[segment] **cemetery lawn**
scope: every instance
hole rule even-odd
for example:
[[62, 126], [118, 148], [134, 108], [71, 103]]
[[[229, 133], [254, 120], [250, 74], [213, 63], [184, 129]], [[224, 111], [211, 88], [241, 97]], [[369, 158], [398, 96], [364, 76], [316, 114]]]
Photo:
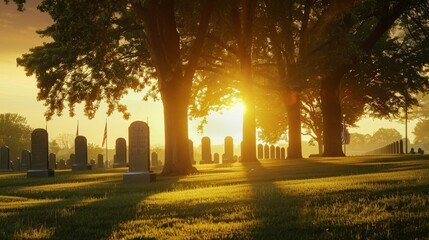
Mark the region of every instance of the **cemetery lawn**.
[[56, 171], [54, 178], [26, 179], [25, 173], [0, 173], [0, 239], [429, 239], [429, 156], [409, 156], [392, 156], [302, 159], [292, 160], [262, 160], [258, 163], [243, 164], [197, 165], [200, 174], [181, 177], [158, 177], [157, 182], [148, 184], [123, 184], [122, 178], [125, 168], [73, 173], [69, 170]]

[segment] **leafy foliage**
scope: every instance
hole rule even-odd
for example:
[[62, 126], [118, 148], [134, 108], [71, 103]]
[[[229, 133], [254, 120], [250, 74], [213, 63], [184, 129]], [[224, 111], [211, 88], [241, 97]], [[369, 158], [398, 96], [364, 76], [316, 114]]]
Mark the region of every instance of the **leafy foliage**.
[[425, 120], [420, 120], [416, 125], [413, 131], [414, 136], [415, 134], [414, 144], [426, 150], [426, 151], [429, 150], [429, 120], [427, 119], [423, 119]]
[[17, 157], [21, 157], [21, 151], [25, 149], [30, 150], [31, 138], [31, 133], [32, 129], [27, 123], [26, 118], [18, 114], [14, 113], [4, 113], [0, 115], [0, 146], [5, 145], [9, 147], [10, 155], [11, 160]]

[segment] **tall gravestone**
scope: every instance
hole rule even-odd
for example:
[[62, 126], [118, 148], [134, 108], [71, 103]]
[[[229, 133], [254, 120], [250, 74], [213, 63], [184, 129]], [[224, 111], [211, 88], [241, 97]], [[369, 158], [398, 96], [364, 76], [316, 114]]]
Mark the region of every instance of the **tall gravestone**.
[[220, 160], [220, 157], [218, 153], [214, 153], [213, 158], [214, 156], [214, 163], [218, 164]]
[[202, 159], [200, 162], [200, 164], [204, 164], [213, 163], [212, 161], [211, 148], [211, 142], [209, 137], [203, 137], [201, 141], [201, 153]]
[[55, 172], [54, 170], [49, 168], [48, 155], [48, 132], [44, 129], [38, 128], [33, 131], [31, 135], [31, 158], [30, 167], [27, 173], [27, 178], [38, 177], [50, 177], [54, 176]]
[[403, 154], [404, 154], [404, 144], [402, 139], [400, 140], [399, 141], [399, 148], [400, 152], [398, 153]]
[[194, 160], [194, 156], [193, 141], [189, 139], [188, 140], [189, 155], [190, 157], [191, 163], [192, 165], [196, 164], [196, 161]]
[[274, 145], [271, 145], [270, 148], [270, 159], [275, 159], [275, 149]]
[[27, 150], [22, 150], [21, 153], [21, 170], [26, 171], [29, 169], [30, 169], [31, 155], [31, 153]]
[[97, 168], [104, 168], [104, 161], [103, 156], [102, 154], [98, 154], [97, 157]]
[[263, 159], [263, 146], [262, 144], [258, 144], [257, 147], [257, 151], [258, 159]]
[[280, 159], [280, 148], [278, 145], [275, 149], [275, 155], [276, 155], [275, 159]]
[[54, 153], [50, 153], [49, 156], [49, 168], [52, 169], [56, 169], [56, 155]]
[[281, 159], [286, 159], [285, 153], [285, 149], [283, 146], [281, 149], [281, 154], [280, 152], [281, 156]]
[[0, 149], [0, 172], [7, 172], [12, 171], [10, 163], [9, 154], [9, 148], [6, 146], [2, 146]]
[[75, 162], [72, 166], [72, 171], [78, 171], [91, 169], [91, 168], [88, 164], [87, 142], [87, 139], [83, 136], [77, 136], [75, 139]]
[[225, 158], [224, 162], [233, 162], [234, 158], [233, 160], [234, 155], [233, 150], [233, 138], [230, 136], [226, 136], [224, 140], [224, 150]]
[[265, 159], [269, 159], [270, 158], [269, 155], [270, 150], [268, 145], [264, 145], [264, 157]]
[[156, 175], [150, 171], [150, 139], [149, 128], [146, 122], [140, 121], [136, 121], [131, 123], [128, 130], [129, 132], [129, 172], [123, 174], [123, 178], [124, 182], [151, 182], [156, 181]]
[[113, 167], [114, 168], [126, 167], [126, 160], [127, 156], [126, 149], [126, 140], [123, 138], [119, 138], [116, 140], [115, 147], [115, 157]]

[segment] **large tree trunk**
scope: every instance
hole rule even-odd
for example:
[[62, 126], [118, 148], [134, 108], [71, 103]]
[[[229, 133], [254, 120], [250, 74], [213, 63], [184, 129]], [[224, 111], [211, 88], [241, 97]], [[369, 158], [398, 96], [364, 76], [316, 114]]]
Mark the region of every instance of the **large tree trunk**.
[[165, 175], [182, 175], [196, 172], [197, 170], [193, 167], [190, 159], [188, 143], [188, 104], [190, 91], [184, 90], [181, 91], [177, 88], [169, 87], [164, 89], [161, 93], [164, 110], [165, 141], [165, 162], [162, 174]]
[[288, 99], [286, 103], [286, 107], [288, 118], [288, 134], [289, 142], [287, 150], [287, 158], [290, 159], [298, 158], [302, 158], [301, 134], [301, 101], [298, 93], [293, 92], [288, 94], [289, 95]]
[[342, 120], [341, 108], [339, 92], [340, 85], [340, 81], [341, 77], [331, 78], [323, 79], [321, 85], [321, 99], [322, 103], [323, 123], [323, 131], [324, 151], [323, 156], [332, 157], [344, 156], [342, 149], [341, 136], [342, 124], [341, 120]]
[[255, 102], [253, 90], [252, 63], [252, 23], [256, 4], [255, 0], [249, 1], [241, 1], [241, 10], [240, 27], [241, 31], [239, 37], [240, 60], [241, 76], [241, 88], [240, 90], [243, 102], [245, 106], [245, 110], [243, 114], [243, 138], [241, 158], [242, 162], [250, 162], [257, 161], [256, 152], [256, 134], [255, 111]]
[[242, 83], [242, 87], [241, 91], [242, 95], [242, 100], [245, 106], [245, 109], [243, 115], [243, 137], [241, 157], [242, 162], [248, 162], [257, 161], [256, 152], [256, 134], [255, 111], [255, 102], [252, 87], [248, 86], [244, 87]]

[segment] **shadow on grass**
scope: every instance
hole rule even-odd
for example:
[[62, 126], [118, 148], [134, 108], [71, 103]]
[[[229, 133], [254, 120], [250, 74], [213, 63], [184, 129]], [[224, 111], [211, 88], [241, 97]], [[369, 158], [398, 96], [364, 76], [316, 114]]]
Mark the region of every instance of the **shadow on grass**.
[[[88, 186], [81, 189], [74, 189], [67, 191], [59, 191], [40, 193], [23, 193], [26, 197], [36, 199], [61, 199], [58, 201], [40, 204], [12, 211], [4, 217], [0, 217], [2, 223], [0, 225], [2, 230], [0, 234], [0, 239], [26, 238], [19, 235], [26, 232], [36, 238], [49, 239], [107, 239], [111, 234], [113, 229], [121, 223], [135, 218], [138, 203], [150, 196], [159, 192], [168, 190], [179, 179], [172, 177], [161, 177], [157, 183], [143, 184], [124, 184], [121, 180], [117, 179], [106, 184]], [[46, 236], [37, 236], [41, 228], [51, 232]], [[36, 180], [39, 184], [43, 185], [52, 181], [50, 180]], [[64, 184], [67, 184], [68, 177], [61, 177], [58, 179], [65, 180]], [[86, 173], [77, 173], [74, 178], [81, 174], [85, 175]], [[35, 183], [31, 186], [37, 186]]]
[[[374, 160], [365, 161], [358, 164], [331, 161], [304, 159], [290, 160], [290, 169], [266, 168], [259, 162], [253, 163], [243, 163], [248, 181], [251, 185], [253, 192], [254, 216], [258, 223], [251, 230], [252, 239], [388, 239], [392, 238], [403, 239], [415, 239], [428, 238], [429, 213], [425, 213], [429, 203], [426, 196], [429, 194], [427, 182], [396, 180], [381, 180], [362, 182], [365, 184], [384, 185], [377, 190], [359, 189], [350, 189], [330, 192], [313, 197], [288, 194], [287, 190], [283, 190], [274, 182], [284, 180], [318, 179], [322, 182], [324, 177], [349, 176], [374, 173], [384, 173], [394, 171], [420, 170], [426, 168], [428, 164], [412, 163], [398, 164], [405, 159], [387, 158], [375, 161], [380, 164], [373, 165]], [[410, 203], [410, 199], [417, 196], [424, 200], [417, 207]], [[333, 206], [344, 201], [345, 212], [337, 212]], [[316, 209], [327, 209], [327, 217], [319, 216]], [[343, 214], [351, 219], [335, 219], [335, 214]], [[387, 214], [387, 219], [377, 220], [377, 214]], [[356, 218], [364, 218], [360, 223], [352, 223]], [[262, 175], [273, 176], [263, 179]], [[277, 177], [280, 171], [284, 177]], [[408, 165], [404, 170], [400, 167], [404, 165]], [[363, 220], [368, 216], [370, 220]], [[334, 216], [330, 216], [331, 212]]]

